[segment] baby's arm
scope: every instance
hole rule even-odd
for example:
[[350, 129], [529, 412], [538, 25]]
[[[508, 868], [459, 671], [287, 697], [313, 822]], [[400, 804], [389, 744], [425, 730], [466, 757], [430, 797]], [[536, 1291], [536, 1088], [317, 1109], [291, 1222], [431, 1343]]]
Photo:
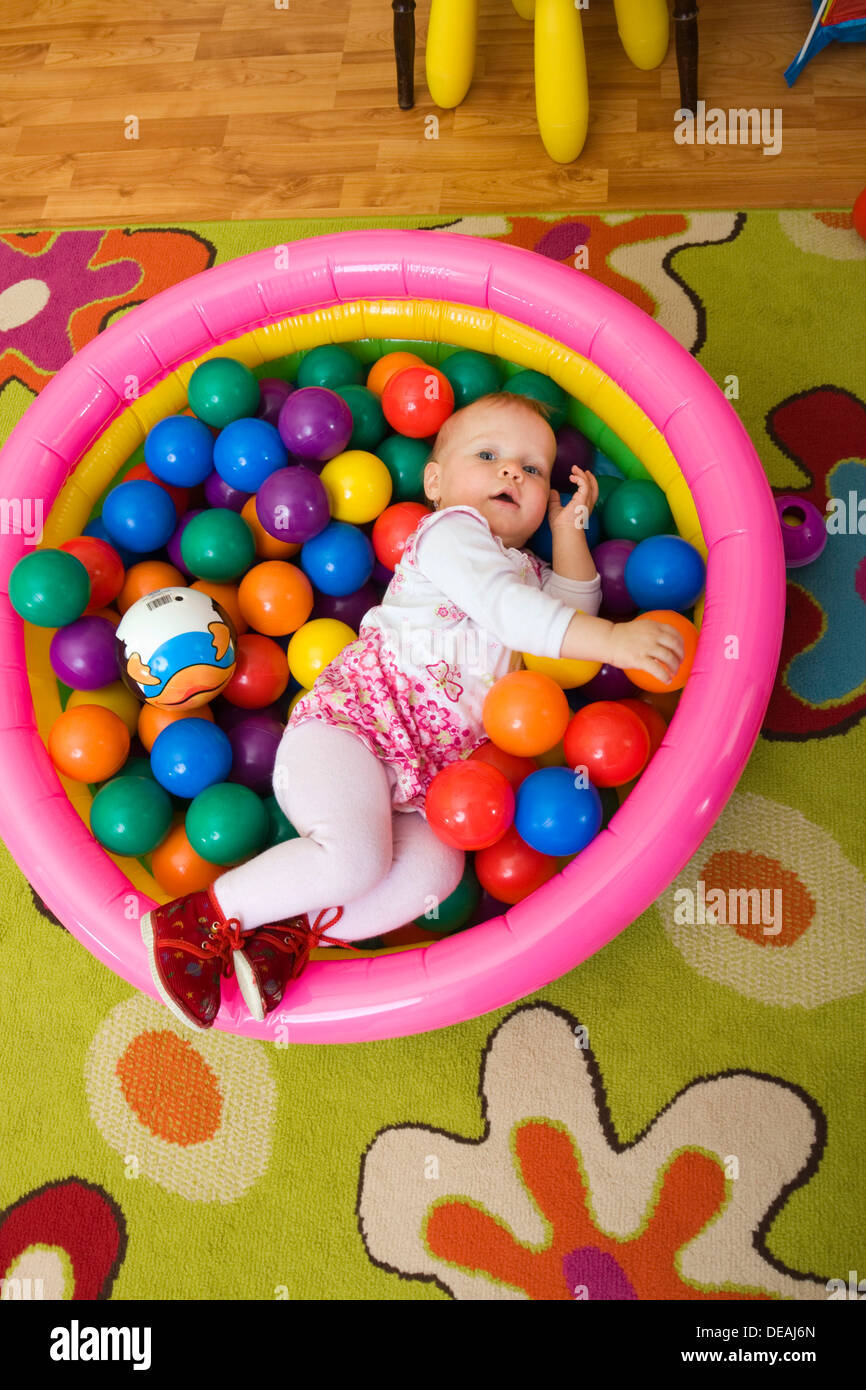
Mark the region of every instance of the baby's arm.
[[543, 563], [541, 578], [541, 588], [547, 594], [557, 599], [573, 609], [578, 609], [593, 616], [597, 613], [601, 604], [602, 594], [601, 577], [596, 573], [594, 579], [584, 580], [568, 578]]

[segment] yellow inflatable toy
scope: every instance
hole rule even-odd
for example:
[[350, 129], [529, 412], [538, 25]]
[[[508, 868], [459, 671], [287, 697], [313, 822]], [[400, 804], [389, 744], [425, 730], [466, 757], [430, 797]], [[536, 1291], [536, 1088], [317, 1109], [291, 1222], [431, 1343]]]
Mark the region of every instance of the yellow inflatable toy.
[[[569, 163], [578, 157], [586, 140], [589, 107], [587, 75], [580, 7], [572, 0], [512, 0], [519, 17], [534, 21], [536, 112], [542, 141], [549, 156], [558, 163]], [[474, 71], [479, 0], [432, 0], [426, 50], [426, 69], [429, 91], [436, 104], [448, 110], [459, 105], [468, 92]], [[670, 21], [667, 0], [614, 0], [619, 35], [628, 58], [639, 68], [647, 71], [660, 65], [668, 50]]]

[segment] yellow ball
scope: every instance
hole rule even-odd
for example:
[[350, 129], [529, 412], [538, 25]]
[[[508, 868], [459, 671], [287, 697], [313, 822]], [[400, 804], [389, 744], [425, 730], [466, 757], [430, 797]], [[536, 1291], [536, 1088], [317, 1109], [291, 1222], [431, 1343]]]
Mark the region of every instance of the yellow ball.
[[287, 654], [288, 665], [292, 675], [305, 688], [310, 689], [319, 675], [346, 645], [356, 640], [357, 634], [350, 626], [337, 619], [322, 618], [308, 621], [294, 633], [288, 645]]
[[547, 675], [563, 689], [576, 688], [589, 682], [601, 670], [601, 663], [591, 661], [541, 658], [523, 652], [523, 660], [527, 669], [540, 672]]
[[553, 767], [566, 765], [566, 759], [564, 747], [564, 740], [560, 740], [558, 744], [553, 748], [543, 753], [536, 756], [536, 760], [540, 767]]
[[136, 735], [138, 720], [142, 704], [122, 682], [119, 681], [96, 690], [76, 690], [71, 693], [67, 702], [66, 709], [72, 709], [84, 705], [96, 705], [107, 709], [118, 716], [126, 726], [131, 736]]
[[326, 464], [319, 475], [329, 495], [332, 516], [335, 520], [361, 525], [376, 519], [389, 505], [393, 489], [392, 476], [384, 462], [372, 453], [361, 450], [348, 450], [336, 456]]
[[300, 701], [304, 697], [310, 693], [308, 689], [303, 687], [295, 693], [290, 702], [287, 709], [286, 716], [287, 722], [299, 700]]

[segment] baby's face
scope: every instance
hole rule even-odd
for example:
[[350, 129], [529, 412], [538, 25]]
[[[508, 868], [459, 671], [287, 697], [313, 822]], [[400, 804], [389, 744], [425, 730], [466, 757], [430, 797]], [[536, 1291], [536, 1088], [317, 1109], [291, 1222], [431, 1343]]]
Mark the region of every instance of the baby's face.
[[478, 404], [461, 410], [437, 458], [430, 460], [425, 469], [424, 482], [426, 494], [442, 508], [460, 504], [474, 507], [486, 518], [493, 533], [508, 547], [522, 548], [547, 515], [551, 475], [557, 447], [555, 435], [547, 422], [525, 409]]

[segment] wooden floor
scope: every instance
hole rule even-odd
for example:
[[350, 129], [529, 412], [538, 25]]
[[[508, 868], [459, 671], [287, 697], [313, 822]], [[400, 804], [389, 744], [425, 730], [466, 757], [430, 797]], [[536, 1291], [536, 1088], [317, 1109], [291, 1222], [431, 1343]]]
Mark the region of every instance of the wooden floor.
[[[673, 134], [679, 91], [673, 45], [660, 69], [644, 74], [631, 66], [617, 40], [611, 0], [591, 0], [584, 21], [591, 90], [591, 127], [583, 155], [572, 166], [557, 166], [545, 154], [535, 126], [531, 25], [517, 17], [509, 0], [482, 0], [476, 79], [464, 104], [455, 111], [436, 111], [424, 80], [424, 43], [430, 0], [418, 0], [415, 108], [397, 108], [390, 0], [286, 0], [213, 0], [143, 0], [127, 7], [116, 0], [4, 0], [0, 9], [0, 225], [6, 228], [306, 216], [593, 209], [849, 206], [866, 181], [866, 45], [836, 45], [816, 57], [790, 92], [781, 75], [804, 41], [812, 13], [806, 0], [700, 0], [700, 97], [710, 106], [782, 109], [783, 152], [767, 157], [758, 146], [677, 146]], [[424, 138], [431, 115], [439, 117], [438, 139]]]

